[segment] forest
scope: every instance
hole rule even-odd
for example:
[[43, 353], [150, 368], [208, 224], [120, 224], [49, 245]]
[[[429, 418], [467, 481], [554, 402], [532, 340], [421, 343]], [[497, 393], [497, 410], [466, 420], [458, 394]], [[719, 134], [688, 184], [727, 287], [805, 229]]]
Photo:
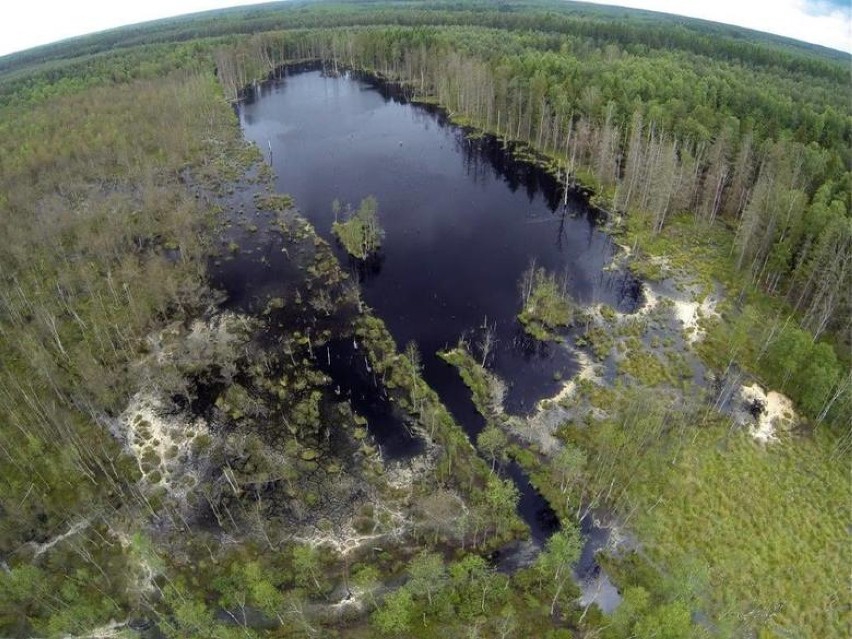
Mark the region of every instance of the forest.
[[[186, 16], [94, 34], [0, 58], [0, 351], [0, 635], [14, 637], [438, 637], [767, 638], [849, 636], [852, 618], [848, 587], [852, 435], [852, 115], [847, 54], [733, 27], [640, 11], [543, 0], [492, 2], [353, 1], [273, 3]], [[246, 141], [236, 111], [290, 69], [307, 63], [332, 76], [354, 72], [399, 92], [404, 102], [438, 112], [471, 140], [492, 139], [517, 162], [583, 199], [618, 252], [613, 264], [641, 284], [644, 304], [632, 314], [568, 296], [566, 276], [531, 264], [518, 280], [504, 283], [519, 298], [513, 316], [530, 340], [570, 349], [581, 370], [525, 417], [506, 409], [506, 383], [491, 366], [495, 345], [488, 319], [438, 354], [396, 340], [382, 317], [364, 301], [364, 268], [396, 240], [379, 225], [394, 212], [368, 193], [357, 209], [327, 186], [334, 234], [350, 261], [299, 210], [300, 202], [276, 190], [271, 153]], [[598, 553], [595, 560], [618, 590], [619, 604], [611, 611], [586, 598], [572, 571], [583, 554], [590, 513], [606, 511], [609, 528], [628, 542]], [[365, 408], [342, 395], [333, 356], [366, 368], [391, 427], [413, 452], [407, 463], [392, 463]], [[510, 469], [522, 471], [558, 519], [559, 527], [522, 566], [503, 570], [500, 555], [531, 538]], [[287, 284], [283, 292], [238, 304], [217, 275], [256, 257], [258, 241], [271, 248], [260, 259]], [[473, 437], [428, 381], [425, 360], [435, 356], [459, 374], [483, 429]]]

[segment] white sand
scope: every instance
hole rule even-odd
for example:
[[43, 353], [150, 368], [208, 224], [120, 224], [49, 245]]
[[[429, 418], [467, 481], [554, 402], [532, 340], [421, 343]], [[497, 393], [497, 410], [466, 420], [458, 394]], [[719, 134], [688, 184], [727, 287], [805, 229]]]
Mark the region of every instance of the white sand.
[[135, 637], [139, 634], [127, 628], [127, 621], [111, 621], [111, 622], [93, 629], [82, 635], [74, 635], [66, 634], [62, 635], [62, 639], [121, 639]]
[[35, 557], [38, 557], [42, 554], [50, 549], [57, 544], [75, 535], [90, 525], [91, 520], [87, 518], [73, 523], [66, 532], [55, 537], [49, 541], [41, 544], [32, 543], [35, 548]]
[[[174, 414], [170, 406], [161, 397], [156, 387], [156, 375], [159, 369], [155, 367], [146, 373], [150, 380], [149, 387], [136, 393], [119, 419], [117, 435], [125, 441], [126, 448], [136, 459], [144, 483], [150, 487], [162, 486], [173, 496], [183, 499], [198, 483], [193, 467], [193, 443], [197, 437], [210, 433], [208, 426], [202, 419], [183, 414]], [[138, 364], [143, 371], [152, 359], [159, 365], [167, 365], [177, 357], [193, 358], [203, 361], [216, 358], [217, 353], [227, 353], [242, 340], [250, 321], [247, 317], [228, 312], [216, 315], [206, 321], [194, 320], [188, 332], [180, 323], [174, 323], [146, 338], [151, 354]]]
[[716, 309], [718, 301], [714, 296], [707, 296], [700, 302], [671, 299], [674, 306], [675, 317], [680, 320], [684, 327], [687, 341], [692, 344], [704, 338], [705, 331], [700, 325], [700, 319], [707, 318], [713, 316], [718, 316]]
[[[705, 331], [700, 325], [700, 320], [719, 315], [716, 309], [719, 301], [715, 295], [709, 295], [700, 301], [682, 299], [677, 296], [666, 294], [656, 290], [648, 282], [643, 282], [642, 287], [645, 303], [633, 313], [623, 313], [615, 311], [614, 316], [618, 322], [648, 316], [662, 304], [671, 304], [673, 311], [674, 317], [682, 323], [686, 337], [687, 342], [693, 344], [704, 337]], [[600, 311], [600, 305], [592, 307], [594, 320], [600, 325], [604, 325], [605, 321]]]
[[123, 530], [110, 526], [109, 531], [119, 542], [123, 550], [127, 551], [124, 556], [137, 567], [127, 577], [127, 583], [128, 591], [138, 594], [147, 594], [156, 592], [155, 578], [161, 574], [161, 569], [157, 564], [156, 555], [151, 558], [150, 553], [140, 552], [139, 546], [134, 546], [131, 534]]
[[632, 249], [630, 246], [619, 244], [615, 242], [613, 244], [622, 250], [619, 252], [615, 252], [610, 261], [603, 269], [605, 271], [614, 271], [622, 269], [632, 254]]
[[225, 312], [214, 316], [207, 321], [193, 320], [188, 334], [181, 322], [175, 322], [158, 331], [147, 336], [146, 341], [151, 354], [139, 363], [144, 364], [150, 357], [161, 365], [168, 363], [174, 358], [177, 350], [184, 350], [200, 353], [208, 353], [223, 350], [242, 340], [242, 336], [250, 324], [250, 318], [230, 312]]
[[[647, 315], [651, 312], [656, 309], [660, 302], [661, 297], [646, 283], [643, 283], [643, 292], [647, 302], [632, 315]], [[622, 318], [630, 315], [621, 314]]]
[[436, 447], [430, 446], [425, 453], [414, 458], [409, 463], [399, 464], [393, 464], [386, 466], [386, 471], [384, 477], [388, 486], [397, 490], [409, 492], [410, 493], [414, 485], [433, 472], [435, 467], [435, 452]]
[[401, 539], [410, 526], [410, 521], [401, 510], [392, 509], [377, 501], [372, 503], [375, 513], [380, 511], [389, 516], [390, 524], [385, 530], [378, 530], [378, 523], [371, 533], [360, 533], [356, 531], [353, 524], [354, 518], [332, 531], [318, 531], [308, 536], [294, 536], [292, 540], [318, 548], [331, 548], [339, 555], [344, 557], [350, 554], [368, 542], [384, 539]]
[[[197, 478], [188, 463], [192, 455], [192, 444], [198, 436], [208, 433], [207, 424], [200, 418], [190, 421], [183, 416], [166, 414], [163, 402], [153, 393], [137, 392], [120, 418], [127, 449], [135, 457], [144, 482], [150, 486], [163, 485], [174, 497], [184, 498], [189, 491], [197, 485]], [[156, 468], [145, 471], [143, 461], [146, 457]], [[160, 473], [160, 478], [151, 477], [156, 470]]]
[[579, 372], [566, 382], [557, 394], [552, 397], [540, 400], [537, 407], [538, 411], [545, 410], [545, 403], [558, 403], [573, 396], [577, 389], [577, 385], [580, 380], [594, 381], [600, 379], [599, 370], [600, 366], [596, 364], [587, 353], [575, 349], [573, 352], [579, 361], [580, 367]]
[[[703, 338], [705, 334], [699, 323], [702, 318], [718, 315], [716, 308], [719, 300], [713, 295], [707, 296], [701, 302], [680, 299], [676, 296], [665, 294], [654, 290], [649, 282], [642, 282], [642, 288], [646, 301], [635, 313], [629, 314], [615, 312], [615, 316], [618, 321], [631, 317], [641, 317], [649, 314], [658, 307], [661, 301], [670, 301], [674, 306], [675, 317], [683, 324], [687, 342], [693, 344]], [[648, 261], [660, 268], [663, 278], [671, 277], [673, 270], [669, 256], [648, 256]], [[634, 250], [628, 245], [616, 244], [621, 250], [606, 268], [611, 269], [618, 268], [632, 256]], [[591, 308], [594, 319], [600, 324], [605, 323], [603, 317], [600, 313], [600, 305]]]
[[751, 435], [758, 441], [765, 443], [777, 440], [777, 430], [782, 429], [788, 429], [793, 426], [797, 418], [792, 402], [789, 398], [782, 394], [774, 391], [767, 392], [756, 383], [749, 386], [742, 386], [739, 393], [740, 400], [744, 403], [751, 403], [758, 399], [764, 406], [764, 410], [750, 428]]
[[[644, 304], [631, 313], [625, 313], [610, 308], [610, 312], [617, 322], [620, 322], [647, 316], [659, 305], [661, 297], [646, 283], [642, 283], [642, 289], [645, 300]], [[609, 322], [604, 316], [601, 310], [605, 304], [597, 304], [588, 306], [586, 310], [597, 325], [606, 327]]]
[[510, 419], [510, 427], [516, 435], [527, 441], [534, 442], [544, 454], [553, 454], [561, 448], [562, 444], [554, 435], [556, 429], [564, 420], [559, 417], [559, 412], [565, 410], [559, 407], [561, 402], [574, 396], [577, 391], [579, 380], [585, 380], [594, 381], [600, 379], [599, 369], [600, 365], [594, 363], [590, 357], [584, 352], [576, 349], [572, 349], [580, 364], [580, 370], [571, 379], [564, 383], [560, 390], [552, 397], [539, 400], [534, 413], [526, 419], [514, 418]]

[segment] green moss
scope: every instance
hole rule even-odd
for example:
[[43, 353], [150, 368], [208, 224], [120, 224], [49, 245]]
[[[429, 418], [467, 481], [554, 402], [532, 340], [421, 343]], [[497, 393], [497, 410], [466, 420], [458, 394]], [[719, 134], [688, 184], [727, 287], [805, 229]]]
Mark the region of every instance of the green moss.
[[617, 315], [615, 310], [610, 306], [606, 304], [601, 304], [600, 309], [600, 313], [603, 319], [608, 322], [612, 322], [616, 319]]
[[615, 344], [615, 339], [609, 330], [599, 326], [593, 326], [586, 331], [582, 336], [575, 338], [575, 343], [577, 346], [590, 348], [598, 360], [603, 360], [608, 356]]
[[[767, 447], [756, 443], [744, 432], [732, 432], [727, 419], [700, 408], [696, 414], [673, 412], [646, 390], [636, 390], [632, 394], [612, 393], [606, 403], [612, 416], [586, 429], [570, 427], [562, 433], [588, 452], [590, 469], [609, 463], [610, 473], [587, 473], [587, 494], [615, 486], [612, 505], [623, 514], [632, 513], [632, 528], [643, 542], [643, 552], [620, 562], [613, 575], [630, 583], [639, 584], [661, 597], [665, 592], [689, 592], [701, 574], [707, 579], [695, 593], [699, 605], [716, 618], [744, 615], [757, 627], [781, 628], [807, 636], [844, 636], [845, 611], [830, 602], [845, 586], [852, 550], [845, 541], [852, 491], [847, 480], [847, 461], [834, 453], [836, 442], [828, 435], [784, 440]], [[757, 610], [774, 613], [765, 617], [752, 614]]]
[[294, 204], [293, 198], [289, 195], [285, 194], [277, 194], [259, 193], [254, 195], [254, 203], [257, 209], [263, 211], [282, 212], [293, 208]]
[[637, 349], [629, 351], [625, 359], [619, 362], [618, 367], [620, 373], [630, 375], [643, 386], [650, 387], [659, 386], [670, 381], [670, 377], [665, 365], [660, 360], [656, 355], [641, 349]]
[[196, 436], [192, 441], [192, 449], [194, 454], [199, 455], [208, 451], [212, 445], [213, 442], [210, 436], [202, 433]]

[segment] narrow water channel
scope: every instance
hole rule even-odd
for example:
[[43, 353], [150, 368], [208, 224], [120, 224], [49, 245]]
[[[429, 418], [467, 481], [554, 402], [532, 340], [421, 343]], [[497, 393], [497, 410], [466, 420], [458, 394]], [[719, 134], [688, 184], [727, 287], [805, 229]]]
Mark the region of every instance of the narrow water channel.
[[[518, 280], [531, 262], [567, 277], [572, 297], [580, 303], [604, 302], [622, 311], [634, 311], [640, 296], [638, 284], [627, 274], [603, 270], [612, 258], [613, 244], [597, 227], [597, 217], [580, 195], [571, 195], [563, 206], [561, 187], [553, 178], [531, 164], [515, 161], [494, 138], [469, 139], [437, 109], [408, 104], [398, 91], [368, 79], [350, 76], [326, 77], [317, 69], [289, 74], [261, 88], [238, 109], [244, 135], [267, 153], [276, 173], [276, 190], [293, 196], [301, 212], [334, 247], [343, 265], [350, 259], [331, 237], [333, 198], [355, 205], [368, 194], [378, 198], [380, 222], [387, 233], [381, 255], [372, 269], [358, 271], [364, 299], [384, 321], [400, 347], [414, 340], [423, 355], [424, 377], [472, 439], [485, 426], [456, 370], [434, 355], [465, 335], [473, 337], [485, 323], [494, 329], [497, 341], [488, 367], [507, 382], [505, 409], [514, 414], [528, 414], [540, 398], [553, 395], [579, 368], [571, 352], [559, 344], [537, 344], [526, 337], [515, 319], [519, 308]], [[558, 526], [553, 514], [517, 465], [507, 470], [522, 492], [518, 511], [531, 528], [534, 542], [540, 546]], [[355, 384], [357, 399], [380, 413], [382, 403]], [[334, 366], [355, 366], [349, 354], [336, 352]], [[400, 439], [392, 449], [406, 451], [406, 442]], [[257, 272], [258, 277], [275, 279], [275, 272]]]

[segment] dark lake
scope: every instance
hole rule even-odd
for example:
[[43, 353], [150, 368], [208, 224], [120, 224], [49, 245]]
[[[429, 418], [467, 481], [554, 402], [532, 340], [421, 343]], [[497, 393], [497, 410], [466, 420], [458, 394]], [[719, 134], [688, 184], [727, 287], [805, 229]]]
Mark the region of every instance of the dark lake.
[[[244, 135], [265, 152], [276, 173], [276, 191], [293, 195], [300, 211], [333, 246], [342, 264], [349, 264], [360, 281], [364, 300], [387, 325], [400, 348], [413, 339], [423, 355], [424, 377], [472, 438], [485, 426], [456, 370], [434, 355], [466, 335], [475, 345], [485, 323], [493, 327], [497, 341], [487, 366], [507, 383], [505, 406], [510, 413], [529, 414], [539, 399], [553, 395], [579, 368], [571, 350], [558, 343], [540, 344], [527, 339], [515, 318], [520, 308], [518, 282], [531, 261], [567, 279], [572, 297], [581, 304], [604, 302], [622, 311], [634, 310], [640, 296], [638, 282], [622, 272], [604, 270], [615, 250], [610, 238], [598, 229], [598, 217], [580, 193], [570, 193], [565, 201], [560, 183], [536, 166], [514, 160], [501, 142], [489, 136], [472, 140], [438, 109], [410, 104], [396, 88], [355, 76], [326, 77], [317, 69], [286, 74], [280, 79], [262, 86], [238, 108]], [[370, 194], [378, 199], [380, 220], [386, 234], [380, 257], [368, 268], [357, 268], [329, 232], [333, 221], [332, 201], [336, 198], [354, 205]], [[504, 469], [521, 489], [520, 513], [531, 527], [538, 546], [559, 526], [556, 518], [516, 465]], [[337, 348], [330, 365], [336, 378], [345, 378], [347, 366], [358, 376], [359, 358]], [[252, 291], [274, 291], [282, 276], [273, 269], [252, 270]], [[364, 405], [381, 404], [381, 398], [369, 398], [369, 386], [356, 381], [349, 394]], [[382, 406], [374, 407], [370, 414], [382, 414]], [[392, 430], [391, 419], [383, 430]]]
[[596, 228], [595, 217], [578, 194], [562, 208], [562, 188], [553, 178], [534, 166], [513, 160], [494, 138], [471, 140], [436, 110], [403, 103], [394, 89], [350, 77], [324, 77], [318, 70], [290, 75], [260, 88], [254, 99], [240, 106], [240, 118], [246, 137], [270, 155], [277, 177], [277, 191], [293, 195], [300, 210], [323, 237], [332, 243], [344, 265], [349, 259], [331, 235], [333, 198], [355, 205], [369, 194], [378, 199], [380, 220], [386, 235], [380, 258], [371, 268], [361, 270], [363, 297], [388, 326], [400, 347], [414, 339], [424, 356], [425, 378], [449, 405], [458, 392], [458, 374], [433, 354], [467, 334], [475, 344], [484, 323], [495, 327], [497, 343], [488, 367], [507, 382], [506, 409], [514, 413], [530, 412], [539, 398], [555, 394], [562, 382], [578, 370], [569, 350], [554, 344], [537, 344], [526, 338], [515, 318], [520, 309], [518, 281], [532, 259], [550, 271], [567, 276], [573, 298], [582, 303], [603, 301], [621, 310], [633, 310], [639, 290], [634, 281], [622, 273], [602, 271], [612, 256], [611, 240]]

